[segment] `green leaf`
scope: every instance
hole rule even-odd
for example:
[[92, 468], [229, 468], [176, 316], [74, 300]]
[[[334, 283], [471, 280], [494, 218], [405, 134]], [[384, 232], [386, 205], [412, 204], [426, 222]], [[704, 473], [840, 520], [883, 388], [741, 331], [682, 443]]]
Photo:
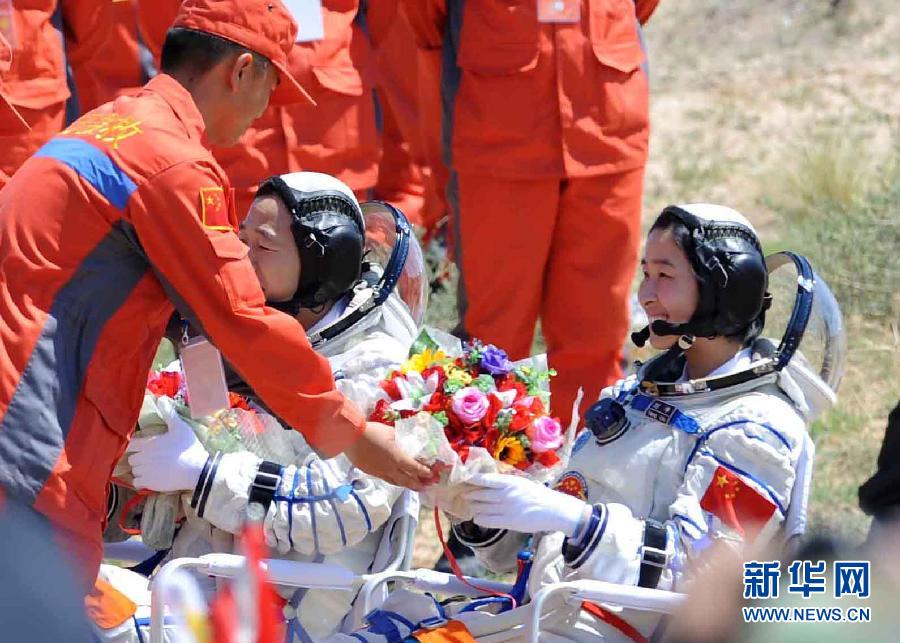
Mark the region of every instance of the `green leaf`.
[[495, 387], [494, 379], [491, 375], [483, 374], [477, 377], [472, 383], [471, 385], [486, 394], [493, 390]]
[[418, 336], [411, 346], [409, 353], [409, 357], [423, 352], [427, 349], [434, 351], [439, 349], [440, 347], [436, 341], [431, 337], [426, 329], [422, 329]]

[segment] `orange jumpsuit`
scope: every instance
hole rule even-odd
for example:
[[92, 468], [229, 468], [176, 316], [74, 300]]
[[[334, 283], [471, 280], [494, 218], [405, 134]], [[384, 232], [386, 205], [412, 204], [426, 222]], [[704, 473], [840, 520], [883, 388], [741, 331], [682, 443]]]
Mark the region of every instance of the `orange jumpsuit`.
[[[5, 77], [6, 89], [11, 102], [30, 125], [30, 132], [0, 136], [0, 188], [17, 168], [47, 140], [64, 127], [66, 102], [70, 95], [66, 75], [66, 62], [78, 66], [95, 55], [106, 39], [111, 23], [111, 3], [106, 0], [0, 0], [0, 30], [12, 46], [12, 65]], [[63, 26], [65, 49], [61, 45], [61, 35], [54, 22]]]
[[379, 166], [378, 181], [374, 190], [375, 198], [387, 201], [400, 208], [412, 223], [427, 228], [431, 227], [433, 214], [425, 211], [426, 183], [429, 172], [424, 158], [421, 139], [418, 78], [417, 50], [412, 32], [396, 0], [385, 0], [375, 3], [369, 3], [366, 8], [366, 26], [373, 45], [377, 72], [376, 86], [381, 114], [382, 155]]
[[[374, 73], [371, 46], [358, 18], [359, 0], [323, 0], [324, 36], [320, 41], [296, 43], [289, 56], [289, 71], [313, 97], [317, 105], [299, 104], [271, 107], [247, 130], [235, 147], [214, 147], [214, 155], [226, 172], [235, 191], [236, 208], [240, 218], [246, 214], [260, 181], [272, 175], [301, 171], [317, 171], [333, 175], [342, 180], [362, 198], [369, 198], [368, 192], [376, 184], [380, 146], [376, 123], [373, 91]], [[166, 31], [177, 11], [178, 1], [140, 0], [140, 21], [143, 39], [151, 51], [158, 59]]]
[[233, 231], [237, 223], [224, 174], [202, 142], [204, 123], [189, 93], [172, 77], [160, 74], [133, 96], [123, 96], [81, 118], [28, 159], [0, 195], [0, 488], [49, 517], [83, 566], [85, 589], [93, 585], [101, 555], [101, 531], [106, 512], [106, 483], [135, 426], [152, 359], [174, 305], [209, 338], [281, 418], [302, 430], [310, 443], [323, 455], [334, 456], [358, 437], [365, 419], [335, 388], [328, 362], [312, 350], [302, 329], [293, 318], [264, 306], [264, 297], [244, 246]]
[[317, 171], [333, 175], [343, 181], [362, 199], [370, 198], [369, 191], [376, 183], [380, 150], [380, 142], [376, 126], [374, 95], [374, 70], [370, 43], [357, 19], [359, 0], [323, 0], [324, 37], [321, 41], [296, 43], [289, 56], [289, 71], [312, 96], [317, 105], [300, 104], [270, 107], [247, 131], [235, 147], [214, 149], [214, 154], [228, 175], [235, 189], [238, 213], [242, 218], [249, 208], [259, 182], [268, 176], [299, 171]]
[[138, 38], [136, 0], [112, 0], [112, 25], [106, 42], [98, 54], [86, 62], [72, 66], [77, 90], [79, 107], [82, 114], [117, 97], [120, 91], [142, 86], [146, 81]]
[[1, 32], [0, 35], [0, 136], [17, 134], [27, 132], [29, 127], [22, 117], [8, 99], [4, 84], [4, 79], [10, 67], [12, 51], [10, 46]]
[[424, 47], [441, 51], [445, 151], [453, 174], [447, 194], [454, 208], [456, 253], [462, 281], [458, 304], [464, 333], [502, 346], [516, 359], [529, 354], [536, 322], [540, 318], [551, 364], [559, 373], [552, 383], [554, 413], [567, 420], [578, 387], [585, 388], [585, 406], [597, 399], [600, 389], [620, 377], [621, 347], [628, 328], [628, 296], [637, 263], [643, 171], [647, 156], [649, 131], [648, 88], [637, 12], [647, 15], [649, 4], [630, 0], [582, 0], [577, 23], [540, 23], [535, 0], [406, 0], [404, 7]]

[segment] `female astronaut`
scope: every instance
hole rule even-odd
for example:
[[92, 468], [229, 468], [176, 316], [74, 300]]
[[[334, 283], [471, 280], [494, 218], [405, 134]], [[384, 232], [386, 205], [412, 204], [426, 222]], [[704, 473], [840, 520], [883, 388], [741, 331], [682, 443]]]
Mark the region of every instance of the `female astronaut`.
[[[804, 273], [776, 303], [770, 294], [767, 262], [754, 229], [744, 217], [730, 208], [705, 203], [666, 207], [651, 227], [642, 260], [643, 277], [638, 296], [650, 324], [633, 339], [665, 352], [639, 367], [636, 374], [605, 390], [587, 414], [567, 468], [552, 489], [521, 477], [490, 473], [469, 481], [479, 487], [466, 493], [454, 530], [461, 541], [473, 548], [481, 563], [497, 573], [516, 570], [516, 552], [530, 545], [534, 559], [527, 586], [531, 596], [549, 582], [592, 579], [630, 586], [676, 590], [712, 542], [772, 541], [780, 547], [799, 529], [791, 511], [802, 513], [804, 480], [796, 474], [810, 464], [805, 424], [833, 402], [841, 368], [840, 317], [830, 293], [802, 258], [789, 253], [769, 260], [769, 267], [802, 266]], [[619, 611], [562, 606], [550, 614], [541, 628], [555, 640], [596, 641], [639, 640], [653, 636], [662, 615], [634, 610]], [[443, 609], [442, 615], [462, 622], [473, 637], [516, 638], [521, 618], [515, 609], [499, 613], [495, 609]], [[408, 623], [394, 622], [401, 633], [437, 621], [435, 604], [398, 595], [389, 598], [383, 610], [401, 612]], [[831, 332], [818, 370], [796, 349], [811, 318], [827, 309], [817, 328]], [[777, 303], [794, 310], [780, 344], [762, 335], [769, 307]], [[357, 639], [384, 641], [385, 637], [371, 630], [355, 634]]]

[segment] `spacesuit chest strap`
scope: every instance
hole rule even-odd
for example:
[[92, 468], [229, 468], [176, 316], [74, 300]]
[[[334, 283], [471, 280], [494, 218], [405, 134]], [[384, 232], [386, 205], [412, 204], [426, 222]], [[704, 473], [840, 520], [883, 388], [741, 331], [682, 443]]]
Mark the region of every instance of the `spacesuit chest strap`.
[[632, 398], [629, 404], [633, 409], [641, 413], [648, 418], [692, 435], [696, 434], [701, 432], [701, 426], [694, 418], [681, 411], [676, 407], [659, 399], [638, 393]]

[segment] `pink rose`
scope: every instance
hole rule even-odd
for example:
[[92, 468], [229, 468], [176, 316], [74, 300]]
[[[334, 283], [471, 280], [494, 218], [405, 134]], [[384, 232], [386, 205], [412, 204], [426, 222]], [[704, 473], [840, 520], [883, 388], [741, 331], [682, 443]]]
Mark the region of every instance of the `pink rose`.
[[489, 401], [486, 395], [478, 389], [473, 387], [466, 387], [459, 390], [453, 395], [451, 406], [452, 410], [463, 424], [468, 425], [474, 424], [480, 421], [485, 415], [489, 407]]
[[526, 430], [526, 434], [531, 443], [531, 448], [533, 452], [538, 453], [549, 451], [558, 448], [562, 443], [562, 428], [559, 422], [553, 418], [547, 416], [543, 416], [536, 419]]

